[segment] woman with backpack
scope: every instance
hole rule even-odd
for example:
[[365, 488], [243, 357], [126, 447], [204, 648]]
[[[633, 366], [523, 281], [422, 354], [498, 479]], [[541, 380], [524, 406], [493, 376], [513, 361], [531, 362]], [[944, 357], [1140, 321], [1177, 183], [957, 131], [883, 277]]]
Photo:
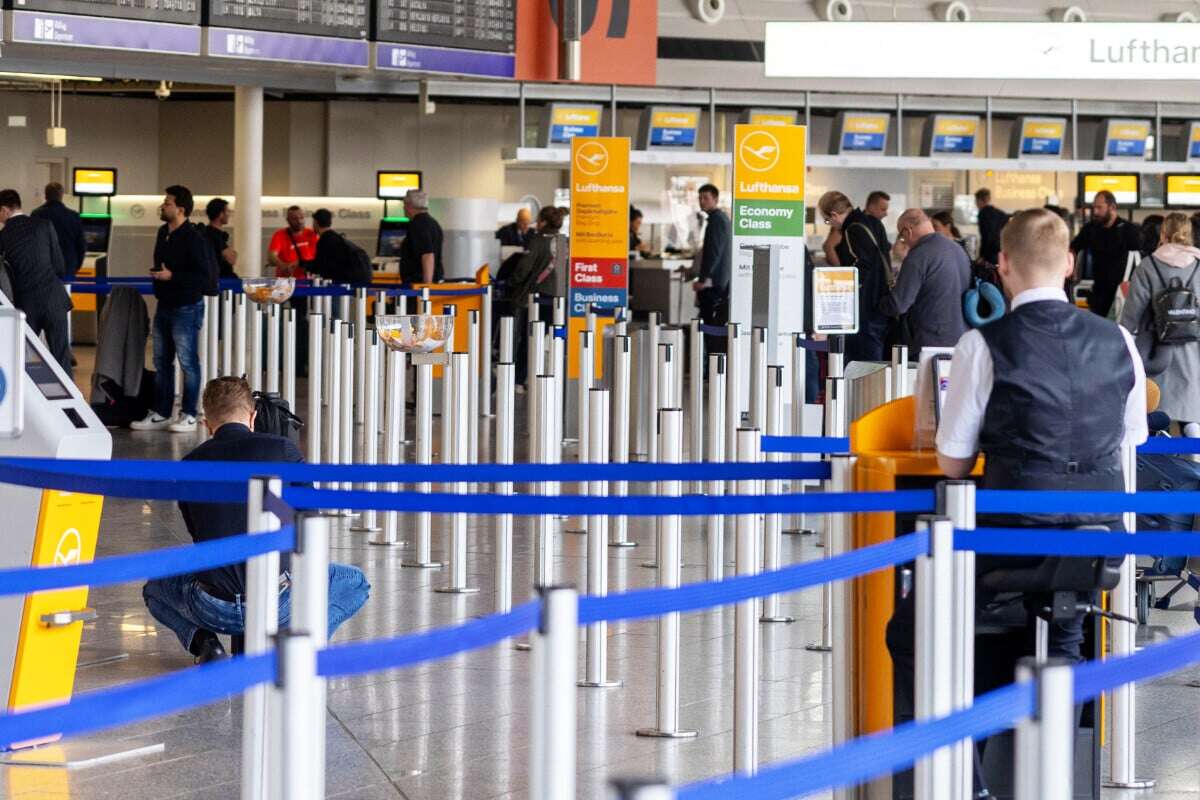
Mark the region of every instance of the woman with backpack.
[[1184, 213], [1170, 213], [1163, 222], [1159, 246], [1138, 265], [1130, 281], [1129, 293], [1120, 320], [1122, 326], [1134, 333], [1149, 378], [1154, 378], [1161, 390], [1161, 410], [1177, 422], [1184, 435], [1200, 435], [1200, 425], [1188, 424], [1200, 422], [1200, 393], [1195, 390], [1200, 384], [1200, 250], [1193, 245], [1193, 225]]
[[527, 300], [530, 295], [539, 292], [547, 294], [554, 294], [554, 266], [557, 238], [562, 227], [564, 215], [562, 209], [552, 206], [542, 207], [537, 217], [536, 234], [530, 239], [527, 251], [521, 257], [508, 277], [503, 300], [511, 306], [514, 318], [514, 354], [516, 370], [515, 380], [519, 392], [524, 390], [527, 377]]

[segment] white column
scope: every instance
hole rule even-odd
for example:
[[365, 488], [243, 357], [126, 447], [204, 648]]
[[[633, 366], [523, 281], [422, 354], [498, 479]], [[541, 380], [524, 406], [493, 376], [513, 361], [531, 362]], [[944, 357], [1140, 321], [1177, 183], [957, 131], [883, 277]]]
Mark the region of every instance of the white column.
[[240, 87], [235, 88], [234, 194], [234, 247], [239, 254], [238, 269], [241, 276], [252, 277], [262, 275], [262, 219], [261, 210], [263, 159], [263, 89], [259, 87]]

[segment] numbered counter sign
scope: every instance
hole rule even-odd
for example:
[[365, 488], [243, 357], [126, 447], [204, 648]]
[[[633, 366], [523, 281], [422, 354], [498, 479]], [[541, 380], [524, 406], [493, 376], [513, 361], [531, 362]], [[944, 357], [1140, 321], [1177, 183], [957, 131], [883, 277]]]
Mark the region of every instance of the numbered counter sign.
[[853, 334], [859, 331], [858, 272], [857, 267], [820, 267], [813, 270], [813, 333], [830, 335]]
[[13, 438], [21, 435], [24, 421], [23, 406], [24, 342], [24, 313], [12, 308], [0, 308], [0, 437]]

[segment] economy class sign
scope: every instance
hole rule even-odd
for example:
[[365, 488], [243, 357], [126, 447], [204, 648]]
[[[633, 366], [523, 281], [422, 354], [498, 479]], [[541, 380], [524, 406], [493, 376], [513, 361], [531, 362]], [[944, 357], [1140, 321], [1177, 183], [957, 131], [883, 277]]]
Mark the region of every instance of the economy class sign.
[[738, 236], [762, 236], [785, 237], [804, 236], [805, 130], [804, 126], [739, 125], [735, 129], [734, 188], [734, 233]]

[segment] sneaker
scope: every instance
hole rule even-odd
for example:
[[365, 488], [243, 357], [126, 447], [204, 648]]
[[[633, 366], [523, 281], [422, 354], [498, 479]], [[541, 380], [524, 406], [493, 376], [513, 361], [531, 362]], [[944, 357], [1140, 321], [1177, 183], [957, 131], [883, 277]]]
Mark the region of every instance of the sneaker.
[[168, 430], [173, 433], [192, 433], [196, 431], [197, 427], [197, 419], [193, 416], [181, 413], [175, 421], [169, 423]]
[[153, 412], [149, 412], [145, 418], [130, 423], [130, 429], [135, 430], [142, 431], [163, 430], [172, 424], [170, 419], [160, 416]]

